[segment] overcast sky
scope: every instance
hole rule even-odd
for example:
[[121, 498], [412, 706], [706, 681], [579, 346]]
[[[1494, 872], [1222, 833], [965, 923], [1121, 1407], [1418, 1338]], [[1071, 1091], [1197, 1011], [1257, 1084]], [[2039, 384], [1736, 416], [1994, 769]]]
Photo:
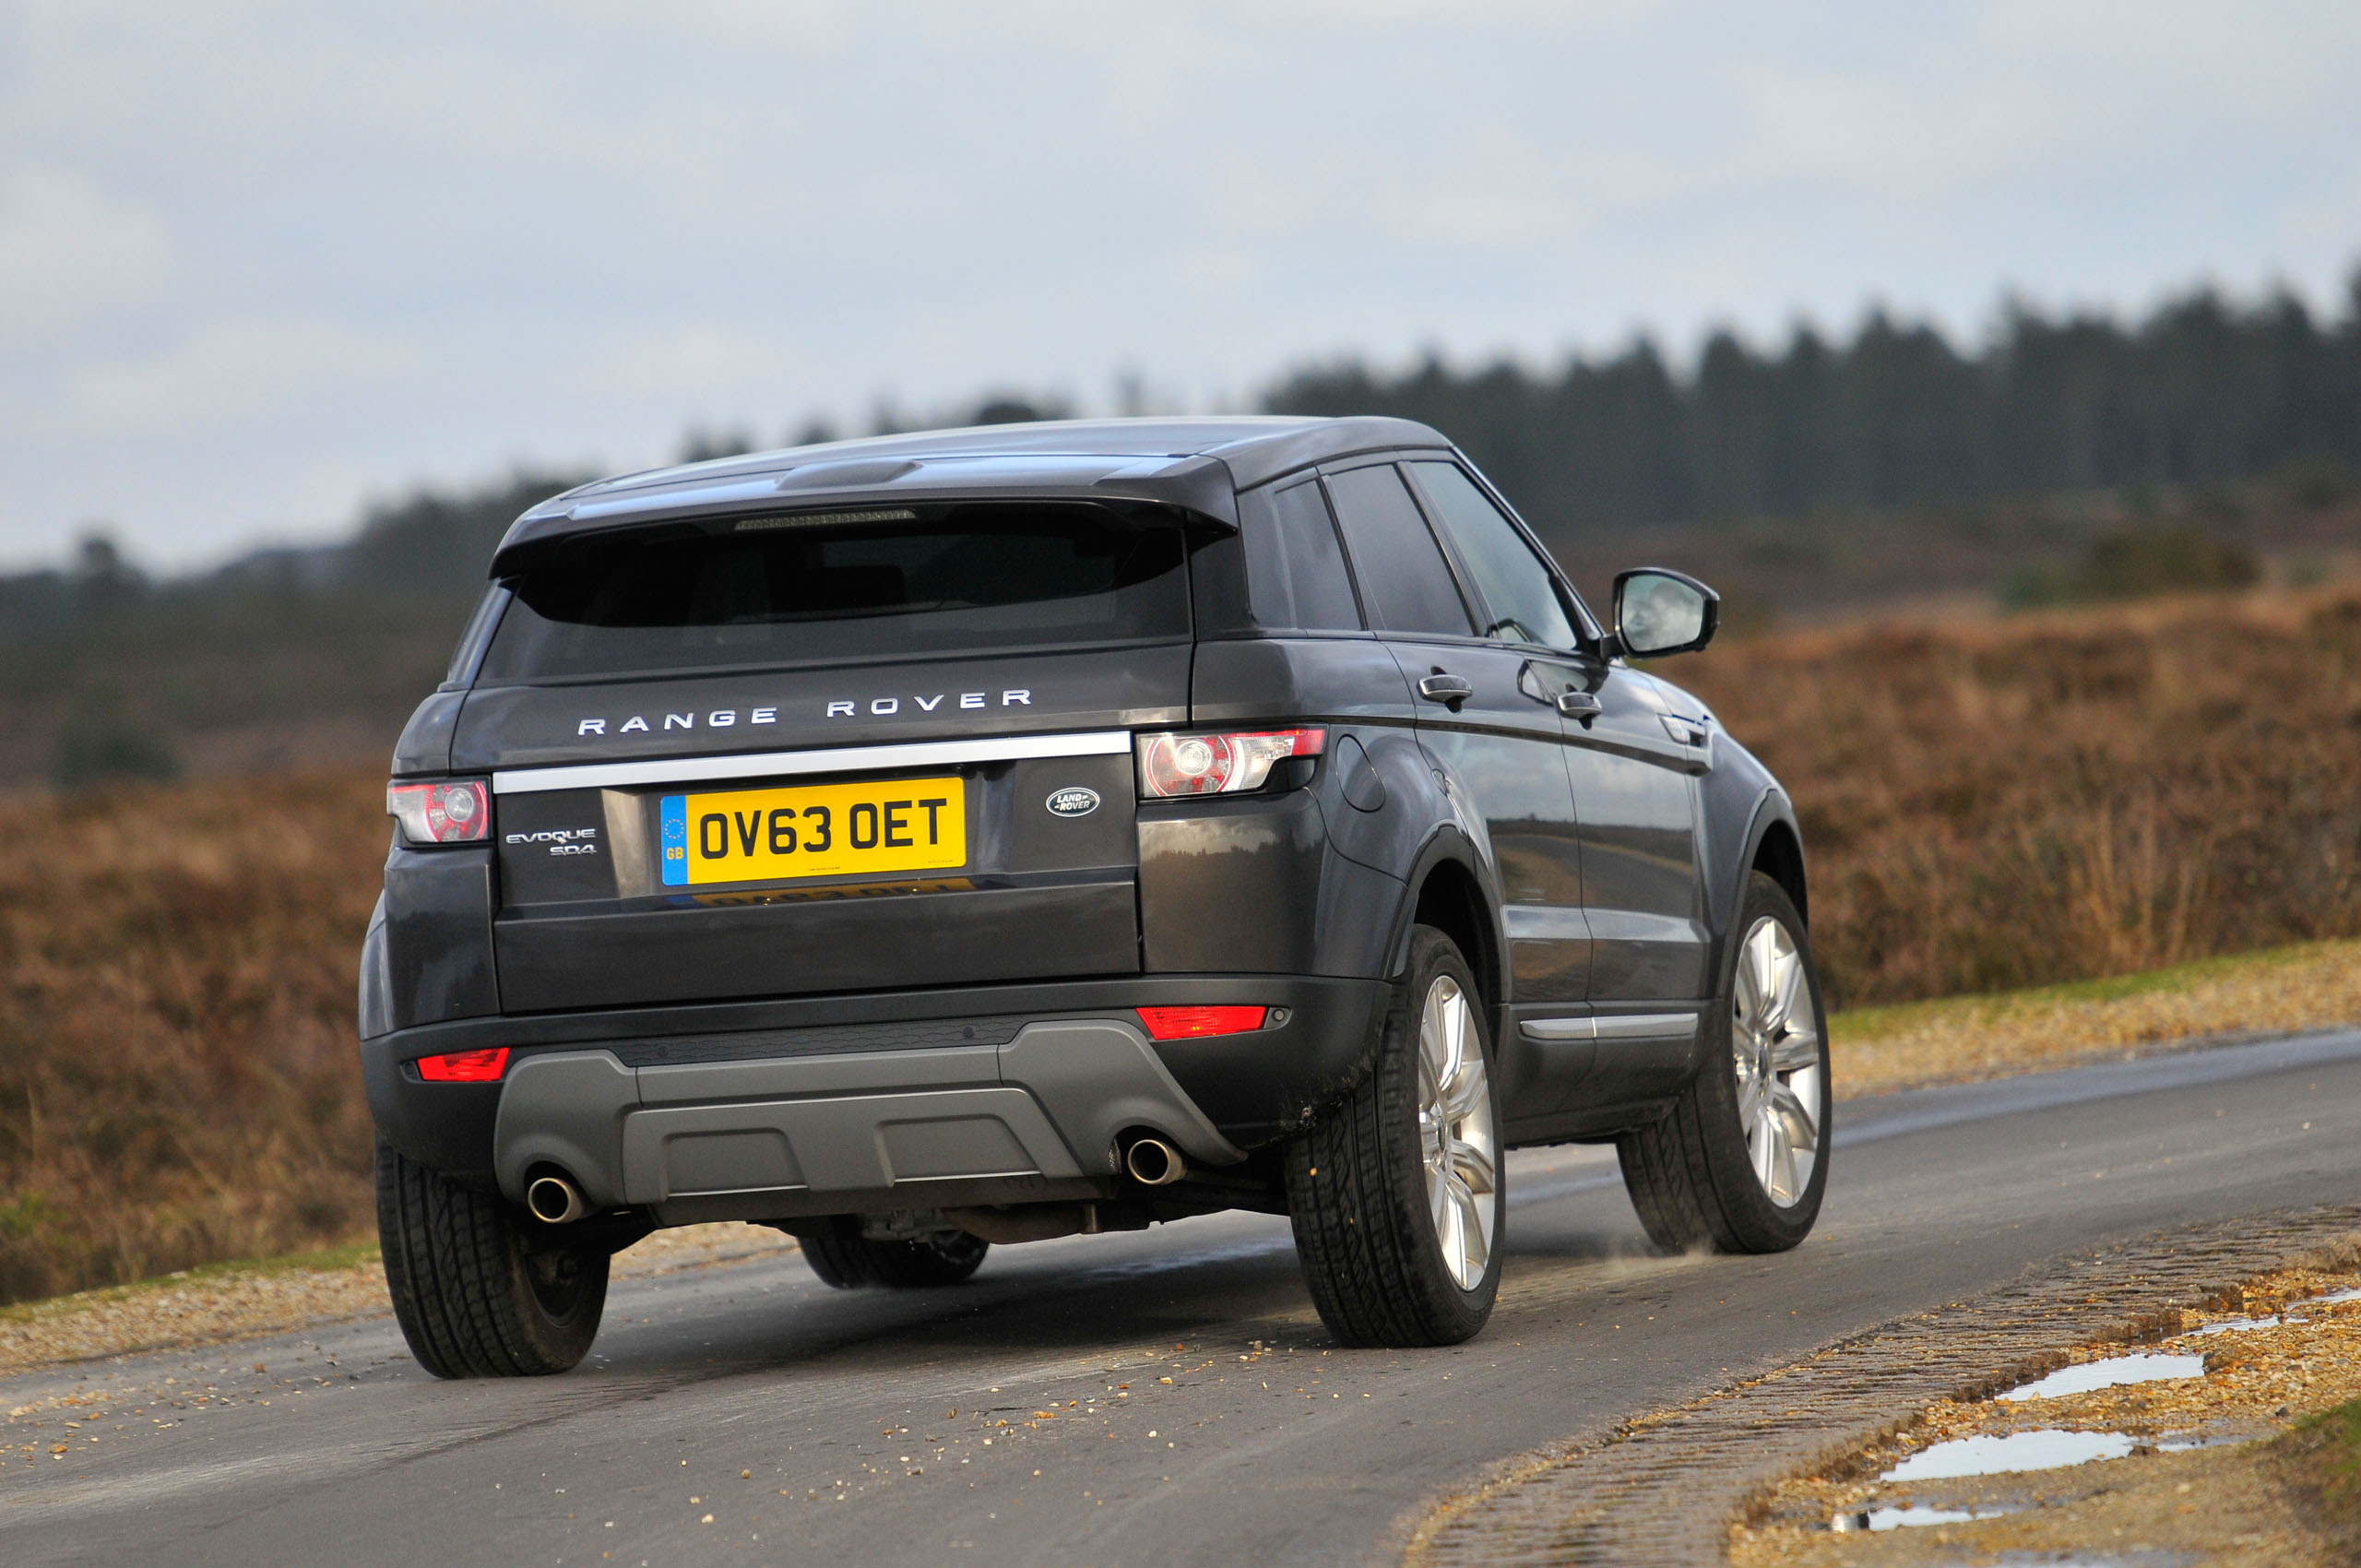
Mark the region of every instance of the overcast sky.
[[422, 482], [472, 482], [522, 463], [638, 467], [670, 457], [689, 426], [749, 427], [769, 444], [816, 414], [858, 428], [884, 398], [917, 413], [1009, 386], [1107, 411], [1126, 372], [1167, 408], [1240, 406], [1287, 367], [1350, 351], [1396, 365], [1429, 345], [1461, 362], [1614, 350], [1643, 327], [1684, 354], [1715, 323], [1773, 339], [1798, 315], [1848, 327], [1871, 298], [1978, 334], [2003, 291], [2135, 311], [2199, 279], [2249, 294], [2283, 280], [2331, 312], [2361, 252], [2361, 11], [2351, 0], [1666, 5], [1381, 0], [794, 4], [788, 0], [384, 6], [0, 2], [0, 568], [55, 560], [97, 518], [151, 566], [198, 565], [252, 542], [341, 533], [364, 504]]

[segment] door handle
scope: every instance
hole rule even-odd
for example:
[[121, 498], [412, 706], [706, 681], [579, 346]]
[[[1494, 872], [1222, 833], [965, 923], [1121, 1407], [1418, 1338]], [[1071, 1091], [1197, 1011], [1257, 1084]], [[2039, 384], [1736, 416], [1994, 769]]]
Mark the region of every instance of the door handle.
[[1454, 712], [1474, 695], [1474, 683], [1466, 678], [1438, 671], [1418, 681], [1418, 689], [1420, 696], [1428, 700], [1442, 703]]
[[1558, 695], [1555, 705], [1561, 715], [1577, 720], [1586, 727], [1603, 713], [1603, 705], [1596, 694], [1582, 690], [1571, 690]]

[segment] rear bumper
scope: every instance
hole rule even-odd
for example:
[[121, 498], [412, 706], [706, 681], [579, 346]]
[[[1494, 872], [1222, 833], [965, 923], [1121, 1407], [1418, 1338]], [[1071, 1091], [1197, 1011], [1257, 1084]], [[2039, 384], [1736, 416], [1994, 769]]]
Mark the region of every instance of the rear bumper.
[[[1110, 1177], [1113, 1138], [1133, 1126], [1157, 1130], [1205, 1165], [1226, 1164], [1299, 1126], [1359, 1073], [1386, 998], [1383, 982], [1309, 977], [1197, 975], [465, 1020], [397, 1031], [361, 1042], [372, 1111], [381, 1135], [412, 1158], [460, 1179], [520, 1196], [527, 1171], [542, 1163], [563, 1167], [598, 1205], [648, 1205], [668, 1223], [1080, 1196]], [[1132, 1008], [1216, 1001], [1285, 1008], [1284, 1021], [1250, 1034], [1150, 1043]], [[409, 1064], [421, 1055], [504, 1046], [513, 1052], [506, 1078], [495, 1085], [424, 1084]]]

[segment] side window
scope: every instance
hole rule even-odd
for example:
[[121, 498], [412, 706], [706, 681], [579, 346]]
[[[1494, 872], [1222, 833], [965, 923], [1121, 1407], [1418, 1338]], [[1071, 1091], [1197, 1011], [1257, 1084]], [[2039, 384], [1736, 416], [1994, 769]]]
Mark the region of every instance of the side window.
[[1468, 636], [1472, 626], [1444, 555], [1394, 466], [1382, 465], [1353, 469], [1327, 481], [1370, 616], [1378, 628], [1395, 633]]
[[1515, 528], [1457, 465], [1442, 461], [1420, 461], [1408, 465], [1448, 534], [1454, 540], [1484, 600], [1490, 624], [1483, 630], [1486, 636], [1570, 650], [1580, 643], [1548, 568]]
[[1328, 505], [1317, 481], [1307, 479], [1275, 491], [1251, 492], [1240, 500], [1250, 600], [1255, 623], [1266, 628], [1359, 631], [1363, 624]]

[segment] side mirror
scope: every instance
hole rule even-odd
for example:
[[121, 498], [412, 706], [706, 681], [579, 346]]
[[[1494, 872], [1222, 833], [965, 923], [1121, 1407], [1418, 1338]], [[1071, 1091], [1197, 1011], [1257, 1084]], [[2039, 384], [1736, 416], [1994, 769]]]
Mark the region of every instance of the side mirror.
[[1688, 575], [1665, 568], [1639, 568], [1618, 574], [1613, 586], [1614, 651], [1633, 658], [1657, 658], [1702, 648], [1714, 637], [1718, 619], [1718, 595], [1707, 586]]

